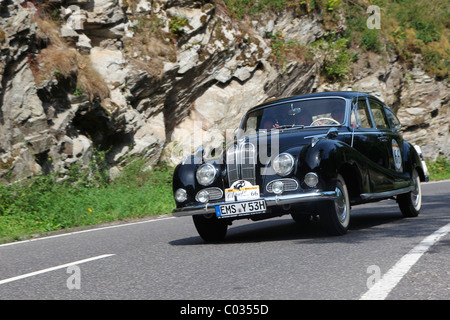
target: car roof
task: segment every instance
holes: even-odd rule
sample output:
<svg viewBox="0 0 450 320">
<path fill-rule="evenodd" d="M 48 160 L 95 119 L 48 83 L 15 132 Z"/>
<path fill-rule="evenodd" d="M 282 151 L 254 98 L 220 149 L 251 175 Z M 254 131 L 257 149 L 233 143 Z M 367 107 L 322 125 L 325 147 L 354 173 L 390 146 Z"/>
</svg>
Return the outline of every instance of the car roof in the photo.
<svg viewBox="0 0 450 320">
<path fill-rule="evenodd" d="M 327 92 L 315 93 L 303 95 L 293 96 L 285 98 L 277 99 L 265 102 L 250 109 L 249 112 L 259 108 L 275 104 L 282 102 L 287 102 L 302 99 L 326 97 L 341 97 L 347 99 L 351 99 L 357 97 L 369 97 L 377 100 L 383 103 L 379 99 L 369 94 L 361 92 L 353 91 L 330 91 L 332 92 Z"/>
</svg>

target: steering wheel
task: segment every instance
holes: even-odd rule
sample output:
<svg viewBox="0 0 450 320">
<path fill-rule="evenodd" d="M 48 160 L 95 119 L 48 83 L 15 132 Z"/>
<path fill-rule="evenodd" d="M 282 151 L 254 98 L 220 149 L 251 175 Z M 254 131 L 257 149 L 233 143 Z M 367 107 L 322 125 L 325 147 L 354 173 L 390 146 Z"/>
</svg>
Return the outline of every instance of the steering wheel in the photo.
<svg viewBox="0 0 450 320">
<path fill-rule="evenodd" d="M 311 123 L 311 126 L 323 125 L 323 123 L 321 123 L 319 124 L 320 121 L 331 121 L 333 123 L 340 125 L 340 122 L 332 118 L 328 118 L 324 117 L 323 118 L 319 118 L 315 120 Z"/>
</svg>

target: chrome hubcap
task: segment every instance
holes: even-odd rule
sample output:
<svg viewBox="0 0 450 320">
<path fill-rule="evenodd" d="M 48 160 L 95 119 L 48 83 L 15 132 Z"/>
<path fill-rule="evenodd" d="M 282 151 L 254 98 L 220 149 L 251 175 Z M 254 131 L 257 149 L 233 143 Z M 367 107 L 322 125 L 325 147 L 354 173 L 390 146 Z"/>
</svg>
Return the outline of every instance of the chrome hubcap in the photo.
<svg viewBox="0 0 450 320">
<path fill-rule="evenodd" d="M 418 173 L 414 172 L 413 177 L 414 189 L 411 193 L 411 200 L 413 205 L 416 210 L 419 210 L 421 205 L 421 192 L 420 179 L 417 174 Z"/>
<path fill-rule="evenodd" d="M 338 219 L 339 219 L 340 223 L 344 223 L 347 217 L 347 207 L 345 197 L 341 189 L 337 187 L 336 187 L 335 191 L 337 196 L 335 200 L 335 207 Z"/>
</svg>

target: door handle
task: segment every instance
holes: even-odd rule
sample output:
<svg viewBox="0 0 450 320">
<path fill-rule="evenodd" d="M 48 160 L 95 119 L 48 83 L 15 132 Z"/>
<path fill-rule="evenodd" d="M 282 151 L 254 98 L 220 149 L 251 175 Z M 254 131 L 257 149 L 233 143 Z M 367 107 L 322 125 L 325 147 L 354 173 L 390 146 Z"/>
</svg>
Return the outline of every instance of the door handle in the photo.
<svg viewBox="0 0 450 320">
<path fill-rule="evenodd" d="M 384 136 L 379 136 L 378 139 L 380 142 L 387 142 L 388 140 L 388 138 Z"/>
</svg>

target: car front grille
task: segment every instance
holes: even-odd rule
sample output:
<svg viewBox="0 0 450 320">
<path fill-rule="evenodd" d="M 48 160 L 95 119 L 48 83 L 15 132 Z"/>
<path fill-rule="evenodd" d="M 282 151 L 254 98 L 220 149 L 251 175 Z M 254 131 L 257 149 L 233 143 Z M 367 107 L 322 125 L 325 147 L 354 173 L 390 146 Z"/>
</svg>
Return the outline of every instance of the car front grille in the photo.
<svg viewBox="0 0 450 320">
<path fill-rule="evenodd" d="M 240 180 L 245 180 L 249 182 L 253 185 L 257 184 L 256 183 L 256 173 L 255 175 L 256 157 L 257 159 L 256 150 L 254 144 L 247 142 L 241 142 L 227 150 L 227 169 L 228 179 L 231 186 L 235 181 Z"/>
</svg>

